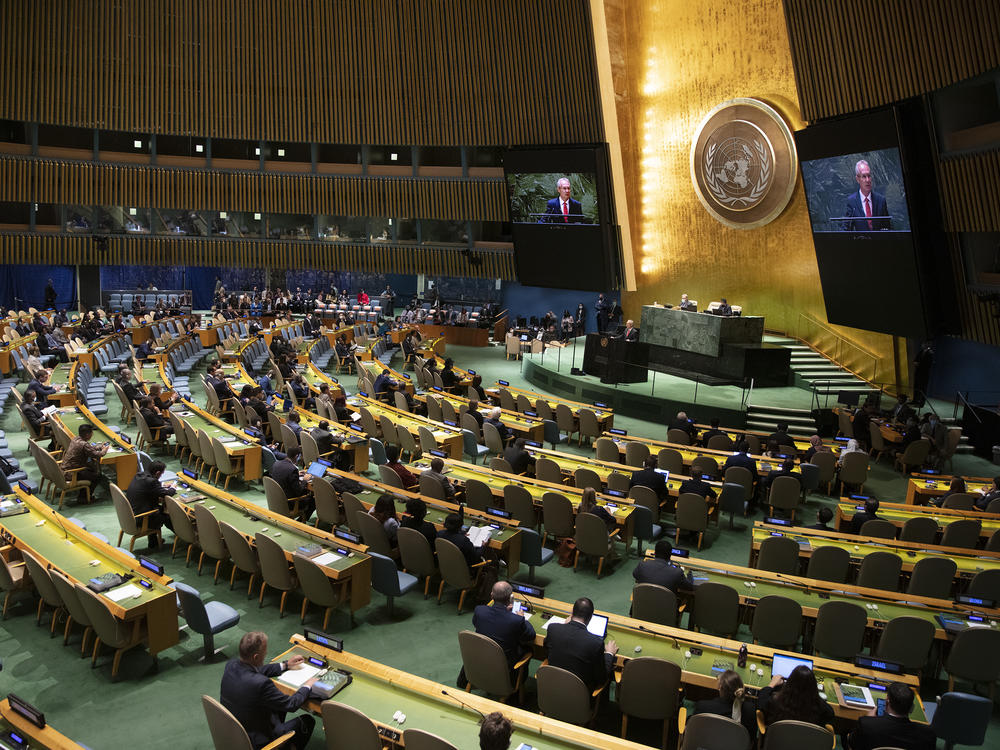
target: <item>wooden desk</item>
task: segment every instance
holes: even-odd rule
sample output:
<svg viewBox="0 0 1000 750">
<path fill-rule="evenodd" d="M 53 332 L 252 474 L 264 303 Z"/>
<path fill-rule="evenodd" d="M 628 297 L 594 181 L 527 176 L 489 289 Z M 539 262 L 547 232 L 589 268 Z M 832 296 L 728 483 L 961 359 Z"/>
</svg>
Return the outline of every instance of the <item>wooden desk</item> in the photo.
<svg viewBox="0 0 1000 750">
<path fill-rule="evenodd" d="M 352 462 L 356 472 L 363 473 L 367 471 L 369 466 L 369 438 L 362 432 L 358 432 L 347 427 L 332 419 L 327 419 L 330 432 L 343 434 L 344 440 L 340 449 L 352 452 Z M 316 427 L 324 419 L 317 414 L 309 411 L 302 407 L 295 407 L 295 411 L 299 414 L 301 427 L 305 430 L 310 430 Z M 282 421 L 286 421 L 279 412 L 275 412 Z M 277 441 L 277 436 L 272 436 Z"/>
<path fill-rule="evenodd" d="M 135 579 L 144 580 L 152 585 L 149 589 L 142 588 L 138 598 L 129 598 L 116 602 L 102 594 L 104 602 L 116 617 L 146 630 L 150 654 L 155 658 L 157 653 L 178 643 L 178 632 L 176 594 L 168 585 L 173 580 L 166 576 L 159 576 L 140 566 L 137 560 L 98 538 L 53 510 L 44 501 L 17 488 L 15 492 L 29 508 L 29 513 L 0 518 L 0 527 L 6 539 L 5 556 L 8 560 L 20 557 L 19 552 L 11 557 L 11 550 L 29 549 L 42 563 L 58 569 L 75 582 L 84 585 L 92 578 L 108 573 L 131 574 Z M 90 565 L 96 558 L 98 565 Z M 35 525 L 40 521 L 46 522 L 40 526 Z"/>
<path fill-rule="evenodd" d="M 636 647 L 641 648 L 641 656 L 662 658 L 680 665 L 682 684 L 717 691 L 719 671 L 730 668 L 740 675 L 746 685 L 754 689 L 765 687 L 770 680 L 769 665 L 775 653 L 790 653 L 763 646 L 643 621 L 604 611 L 596 611 L 609 619 L 606 639 L 617 641 L 619 649 L 615 664 L 616 670 L 636 654 Z M 838 717 L 852 722 L 867 712 L 841 705 L 836 700 L 835 681 L 865 686 L 870 680 L 857 674 L 858 669 L 851 664 L 813 656 L 814 670 L 818 679 L 823 681 L 826 698 Z M 515 595 L 528 601 L 534 611 L 530 620 L 536 629 L 535 656 L 540 659 L 545 657 L 543 621 L 539 615 L 543 613 L 566 619 L 572 611 L 572 604 L 550 599 L 537 599 Z M 876 681 L 886 685 L 898 681 L 908 684 L 915 692 L 914 708 L 910 718 L 915 721 L 927 722 L 919 694 L 919 679 L 911 675 L 898 675 L 869 671 Z M 748 651 L 747 667 L 740 668 L 737 663 L 738 652 L 744 645 Z M 693 646 L 703 649 L 700 655 L 690 654 Z M 761 667 L 761 672 L 751 672 L 751 666 Z"/>
<path fill-rule="evenodd" d="M 411 376 L 407 373 L 399 371 L 380 362 L 358 360 L 359 368 L 373 381 L 381 374 L 383 370 L 389 370 L 390 376 L 398 382 L 403 390 L 411 395 L 415 395 L 416 389 Z"/>
<path fill-rule="evenodd" d="M 204 431 L 209 437 L 221 440 L 228 454 L 235 458 L 243 457 L 243 477 L 247 482 L 262 478 L 262 451 L 257 439 L 249 435 L 237 426 L 232 425 L 200 408 L 192 401 L 181 399 L 169 409 L 176 416 L 196 430 Z"/>
<path fill-rule="evenodd" d="M 673 443 L 647 438 L 621 436 L 606 432 L 600 436 L 612 440 L 619 447 L 619 453 L 623 464 L 626 452 L 626 445 L 629 441 L 646 445 L 652 455 L 657 455 L 662 449 L 672 449 L 678 451 L 681 455 L 684 466 L 690 467 L 693 460 L 698 457 L 710 457 L 716 460 L 721 472 L 727 459 L 733 455 L 732 451 L 715 450 L 693 446 Z M 765 476 L 773 469 L 780 468 L 783 459 L 747 454 L 756 462 L 759 476 Z M 794 458 L 795 463 L 799 464 L 799 458 Z"/>
<path fill-rule="evenodd" d="M 363 713 L 380 728 L 401 735 L 406 728 L 421 729 L 441 737 L 462 750 L 479 747 L 479 723 L 483 715 L 499 711 L 515 725 L 510 748 L 525 744 L 535 750 L 589 750 L 596 747 L 605 750 L 649 750 L 646 746 L 556 720 L 451 687 L 345 652 L 337 652 L 305 640 L 302 635 L 291 636 L 291 648 L 273 658 L 280 662 L 295 654 L 321 658 L 331 667 L 350 671 L 353 680 L 332 698 Z M 312 699 L 303 704 L 310 711 L 320 715 L 322 702 Z M 397 724 L 391 716 L 401 710 L 407 717 L 404 725 Z M 275 679 L 277 687 L 288 695 L 295 690 Z"/>
<path fill-rule="evenodd" d="M 991 621 L 991 627 L 998 629 L 996 622 L 1000 617 L 1000 609 L 986 609 L 956 603 L 950 600 L 937 599 L 831 582 L 700 559 L 690 558 L 674 560 L 685 570 L 692 573 L 695 586 L 707 581 L 728 585 L 739 593 L 742 606 L 749 609 L 755 607 L 761 598 L 772 595 L 784 596 L 799 603 L 806 618 L 815 619 L 819 608 L 828 601 L 843 601 L 867 608 L 868 628 L 874 632 L 882 631 L 888 621 L 897 617 L 906 616 L 927 620 L 935 626 L 935 638 L 944 641 L 954 638 L 937 622 L 936 615 L 964 618 L 971 614 L 982 616 Z M 648 560 L 655 556 L 651 548 L 645 555 Z M 680 596 L 690 596 L 681 589 Z"/>
<path fill-rule="evenodd" d="M 343 588 L 341 601 L 349 601 L 351 614 L 370 602 L 371 562 L 366 546 L 353 544 L 321 530 L 273 512 L 266 508 L 240 498 L 210 484 L 181 475 L 176 483 L 178 491 L 174 498 L 190 517 L 194 518 L 193 503 L 205 504 L 217 521 L 229 523 L 253 545 L 256 533 L 265 533 L 281 546 L 289 563 L 299 547 L 317 543 L 326 551 L 348 550 L 339 559 L 321 567 L 328 577 Z"/>
<path fill-rule="evenodd" d="M 382 494 L 391 494 L 395 501 L 397 514 L 401 516 L 406 515 L 406 500 L 415 497 L 421 497 L 427 506 L 427 513 L 425 520 L 433 524 L 438 531 L 442 530 L 445 517 L 450 514 L 459 512 L 459 505 L 430 497 L 411 490 L 404 490 L 372 480 L 364 476 L 328 468 L 327 475 L 340 476 L 356 481 L 364 487 L 364 491 L 354 494 L 368 510 Z M 485 526 L 497 526 L 488 544 L 489 548 L 494 550 L 508 563 L 507 576 L 512 577 L 518 573 L 522 540 L 518 521 L 511 519 L 503 519 L 485 512 L 466 507 L 464 510 L 466 522 L 470 525 Z"/>
<path fill-rule="evenodd" d="M 872 417 L 871 422 L 877 424 L 880 432 L 884 440 L 891 443 L 901 443 L 905 436 L 904 427 L 894 424 L 889 420 L 879 417 Z M 838 417 L 842 414 L 847 414 L 852 424 L 854 420 L 854 413 L 849 410 L 839 407 L 833 409 L 833 411 Z"/>
<path fill-rule="evenodd" d="M 949 475 L 930 475 L 917 473 L 909 476 L 907 483 L 907 489 L 905 503 L 912 505 L 926 505 L 934 498 L 939 497 L 947 493 L 953 477 Z M 980 477 L 967 477 L 965 480 L 968 494 L 983 491 L 989 491 L 993 484 L 992 478 Z"/>
<path fill-rule="evenodd" d="M 112 465 L 116 472 L 116 483 L 122 490 L 126 490 L 138 471 L 138 457 L 134 446 L 102 421 L 83 404 L 71 407 L 64 407 L 52 413 L 50 418 L 62 425 L 71 437 L 77 436 L 79 427 L 83 424 L 90 424 L 111 446 L 108 451 L 100 460 L 101 465 Z"/>
<path fill-rule="evenodd" d="M 423 337 L 447 339 L 450 343 L 460 346 L 483 347 L 489 346 L 489 330 L 484 328 L 455 325 L 441 325 L 420 323 L 414 325 Z"/>
<path fill-rule="evenodd" d="M 68 738 L 56 730 L 47 722 L 45 728 L 39 728 L 25 719 L 11 708 L 9 700 L 5 698 L 0 703 L 0 734 L 5 734 L 12 730 L 29 741 L 29 747 L 34 748 L 44 748 L 48 750 L 84 750 L 83 746 Z"/>
<path fill-rule="evenodd" d="M 981 524 L 980 540 L 985 543 L 996 532 L 1000 529 L 1000 514 L 990 514 L 975 510 L 967 511 L 939 508 L 935 506 L 918 506 L 901 503 L 892 503 L 880 502 L 877 518 L 889 521 L 900 529 L 912 518 L 925 517 L 932 518 L 940 526 L 943 533 L 943 527 L 954 521 L 966 519 L 979 520 Z M 842 531 L 848 530 L 859 505 L 863 507 L 864 502 L 856 499 L 841 498 L 838 503 L 835 521 L 836 527 Z"/>
<path fill-rule="evenodd" d="M 8 343 L 6 341 L 0 351 L 0 373 L 8 374 L 13 372 L 14 364 L 12 353 L 22 347 L 34 344 L 37 334 L 33 332 Z"/>
<path fill-rule="evenodd" d="M 47 401 L 60 407 L 68 407 L 76 404 L 76 393 L 75 388 L 78 363 L 74 361 L 70 363 L 61 363 L 52 368 L 49 385 L 57 388 L 58 392 L 48 396 Z"/>
<path fill-rule="evenodd" d="M 1000 568 L 1000 553 L 912 543 L 827 531 L 771 525 L 757 520 L 752 531 L 752 544 L 749 564 L 753 567 L 763 540 L 773 535 L 788 536 L 800 543 L 800 560 L 806 560 L 811 556 L 813 548 L 821 546 L 838 546 L 848 551 L 854 563 L 859 564 L 866 555 L 878 551 L 888 552 L 901 556 L 903 573 L 909 573 L 918 561 L 927 557 L 947 556 L 957 564 L 956 581 L 970 578 L 980 571 Z"/>
<path fill-rule="evenodd" d="M 544 439 L 544 422 L 539 418 L 525 416 L 515 411 L 501 410 L 500 421 L 512 431 L 516 437 L 539 442 Z M 459 414 L 467 410 L 470 402 L 468 398 L 456 396 L 435 387 L 430 390 L 419 393 L 414 397 L 416 401 L 426 404 L 428 397 L 432 396 L 451 403 Z M 484 418 L 488 416 L 493 407 L 487 404 L 479 404 L 478 411 Z"/>
<path fill-rule="evenodd" d="M 565 485 L 546 482 L 528 477 L 495 471 L 485 466 L 465 463 L 451 459 L 443 459 L 445 466 L 445 473 L 452 483 L 463 489 L 469 478 L 484 482 L 490 489 L 499 507 L 503 504 L 503 488 L 510 484 L 515 484 L 527 490 L 531 496 L 536 509 L 541 510 L 543 495 L 548 492 L 555 492 L 566 496 L 575 510 L 579 506 L 583 490 Z M 597 501 L 599 505 L 605 506 L 614 518 L 618 527 L 622 532 L 627 553 L 634 531 L 634 505 L 632 499 L 614 497 L 598 494 Z M 430 467 L 430 459 L 424 457 L 410 464 L 409 468 L 415 475 Z"/>
<path fill-rule="evenodd" d="M 457 459 L 463 456 L 464 439 L 460 428 L 448 426 L 414 414 L 400 410 L 368 397 L 356 395 L 347 400 L 347 407 L 352 411 L 360 413 L 360 408 L 365 408 L 370 411 L 377 422 L 380 415 L 384 415 L 398 428 L 405 428 L 419 444 L 419 435 L 418 428 L 422 426 L 431 430 L 439 446 L 452 457 Z M 368 437 L 378 437 L 372 435 Z"/>
<path fill-rule="evenodd" d="M 766 448 L 766 440 L 772 433 L 764 431 L 746 429 L 744 430 L 719 426 L 717 428 L 697 422 L 695 426 L 702 436 L 708 430 L 717 429 L 726 435 L 733 441 L 734 449 L 740 438 L 745 435 L 752 435 L 758 438 L 762 446 Z M 830 440 L 826 439 L 821 442 L 833 453 L 839 456 L 842 449 L 846 444 L 847 438 Z M 801 454 L 806 452 L 811 446 L 809 440 L 792 435 L 793 442 L 795 450 Z"/>
<path fill-rule="evenodd" d="M 579 412 L 580 408 L 592 410 L 597 417 L 599 427 L 603 432 L 613 428 L 614 414 L 612 409 L 555 397 L 523 389 L 515 388 L 497 381 L 494 388 L 485 389 L 486 394 L 497 405 L 502 405 L 499 391 L 504 390 L 509 392 L 515 401 L 520 394 L 530 401 L 532 408 L 529 410 L 536 410 L 538 400 L 547 404 L 554 415 L 557 405 L 561 404 L 566 405 L 572 412 L 576 427 L 579 425 Z M 518 411 L 525 411 L 519 407 Z"/>
</svg>

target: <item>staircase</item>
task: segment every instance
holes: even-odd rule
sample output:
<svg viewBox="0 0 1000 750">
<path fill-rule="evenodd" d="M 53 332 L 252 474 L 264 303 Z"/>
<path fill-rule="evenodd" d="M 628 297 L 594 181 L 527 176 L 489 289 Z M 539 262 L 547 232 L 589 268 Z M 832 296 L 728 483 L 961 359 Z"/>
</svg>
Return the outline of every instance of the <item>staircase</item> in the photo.
<svg viewBox="0 0 1000 750">
<path fill-rule="evenodd" d="M 775 431 L 779 422 L 788 423 L 789 433 L 794 436 L 807 437 L 816 433 L 816 423 L 810 410 L 793 408 L 755 405 L 747 405 L 746 429 L 771 433 Z"/>
<path fill-rule="evenodd" d="M 790 350 L 791 356 L 790 365 L 797 385 L 815 392 L 820 398 L 820 406 L 826 406 L 826 396 L 832 396 L 830 405 L 835 404 L 835 396 L 842 391 L 857 392 L 862 403 L 867 394 L 879 393 L 877 389 L 825 356 L 817 352 L 797 339 L 774 335 L 765 336 L 765 342 L 777 345 Z"/>
</svg>

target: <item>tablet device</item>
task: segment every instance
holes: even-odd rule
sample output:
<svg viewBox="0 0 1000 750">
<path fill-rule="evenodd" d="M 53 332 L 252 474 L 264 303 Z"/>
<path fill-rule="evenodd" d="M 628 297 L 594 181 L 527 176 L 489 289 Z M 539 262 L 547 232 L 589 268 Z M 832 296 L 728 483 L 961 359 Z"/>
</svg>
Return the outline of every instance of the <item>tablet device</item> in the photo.
<svg viewBox="0 0 1000 750">
<path fill-rule="evenodd" d="M 317 478 L 324 476 L 326 472 L 326 466 L 318 461 L 313 461 L 308 468 L 307 472 L 314 477 Z"/>
<path fill-rule="evenodd" d="M 588 624 L 587 629 L 589 632 L 602 638 L 604 638 L 607 632 L 608 618 L 600 615 L 594 614 Z"/>
</svg>

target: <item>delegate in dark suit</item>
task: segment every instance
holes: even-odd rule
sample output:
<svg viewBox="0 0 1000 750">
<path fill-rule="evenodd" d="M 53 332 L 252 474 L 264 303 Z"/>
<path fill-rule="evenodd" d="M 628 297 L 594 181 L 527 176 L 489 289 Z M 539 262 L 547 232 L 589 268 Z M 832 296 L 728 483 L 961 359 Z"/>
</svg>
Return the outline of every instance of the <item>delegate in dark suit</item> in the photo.
<svg viewBox="0 0 1000 750">
<path fill-rule="evenodd" d="M 169 515 L 161 510 L 161 498 L 165 495 L 173 496 L 177 491 L 172 488 L 166 488 L 161 485 L 159 479 L 151 473 L 141 472 L 133 478 L 126 491 L 126 496 L 134 514 L 138 515 L 151 511 L 159 511 L 150 518 L 149 527 L 158 528 L 165 524 L 171 529 Z"/>
<path fill-rule="evenodd" d="M 904 748 L 908 750 L 933 750 L 936 746 L 936 734 L 929 726 L 915 723 L 906 718 L 887 714 L 883 716 L 863 716 L 859 718 L 856 727 L 849 737 L 849 747 L 853 750 L 873 750 L 881 747 Z"/>
<path fill-rule="evenodd" d="M 568 201 L 568 216 L 564 214 L 561 204 L 561 201 L 559 197 L 548 200 L 546 208 L 545 215 L 541 218 L 544 223 L 586 223 L 586 219 L 583 215 L 582 210 L 582 204 L 577 200 L 570 198 Z"/>
<path fill-rule="evenodd" d="M 636 486 L 642 486 L 647 487 L 653 490 L 661 501 L 667 498 L 668 490 L 664 476 L 652 468 L 647 467 L 634 472 L 630 480 L 630 488 Z"/>
<path fill-rule="evenodd" d="M 676 594 L 679 589 L 692 590 L 694 586 L 679 567 L 662 558 L 656 558 L 648 560 L 642 560 L 633 571 L 633 576 L 636 582 L 640 584 L 647 583 L 662 586 L 671 590 Z"/>
<path fill-rule="evenodd" d="M 304 686 L 291 695 L 286 695 L 277 688 L 270 678 L 280 675 L 283 670 L 280 663 L 270 663 L 257 668 L 239 659 L 234 659 L 227 662 L 221 684 L 220 699 L 223 706 L 229 710 L 246 730 L 254 748 L 260 748 L 288 731 L 299 729 L 301 717 L 285 723 L 285 714 L 296 710 L 302 706 L 310 695 L 310 688 Z"/>
<path fill-rule="evenodd" d="M 683 482 L 679 489 L 679 494 L 689 493 L 693 493 L 705 498 L 710 497 L 713 499 L 717 499 L 717 492 L 713 487 L 701 479 L 693 477 Z"/>
<path fill-rule="evenodd" d="M 477 605 L 473 617 L 473 625 L 477 633 L 487 636 L 496 642 L 503 650 L 511 670 L 522 655 L 529 650 L 535 638 L 535 631 L 531 624 L 522 616 L 514 613 L 504 605 Z"/>
<path fill-rule="evenodd" d="M 605 683 L 611 673 L 613 656 L 605 651 L 603 639 L 589 632 L 582 622 L 572 620 L 565 623 L 552 625 L 548 628 L 545 643 L 549 664 L 569 671 L 576 675 L 592 690 Z"/>
<path fill-rule="evenodd" d="M 716 714 L 732 719 L 732 703 L 728 702 L 722 698 L 718 697 L 697 701 L 694 707 L 693 714 Z M 741 707 L 741 716 L 740 723 L 746 728 L 751 740 L 757 736 L 756 703 L 752 699 L 743 701 Z"/>
<path fill-rule="evenodd" d="M 890 218 L 868 219 L 859 191 L 855 191 L 847 199 L 844 216 L 849 217 L 862 217 L 842 222 L 846 231 L 869 231 L 868 225 L 870 220 L 872 230 L 891 229 L 891 222 Z M 871 215 L 875 217 L 880 216 L 887 217 L 889 213 L 885 196 L 873 191 L 869 194 L 871 206 Z"/>
<path fill-rule="evenodd" d="M 308 494 L 308 486 L 300 480 L 298 467 L 288 458 L 274 462 L 269 472 L 271 478 L 275 480 L 281 487 L 289 499 L 302 496 Z"/>
</svg>

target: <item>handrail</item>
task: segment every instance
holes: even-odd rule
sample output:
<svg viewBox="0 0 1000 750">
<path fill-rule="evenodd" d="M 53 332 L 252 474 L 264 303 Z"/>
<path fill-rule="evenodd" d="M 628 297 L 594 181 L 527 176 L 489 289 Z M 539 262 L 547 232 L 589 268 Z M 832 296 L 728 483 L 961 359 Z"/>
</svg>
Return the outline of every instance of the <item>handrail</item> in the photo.
<svg viewBox="0 0 1000 750">
<path fill-rule="evenodd" d="M 959 405 L 958 401 L 960 400 L 967 408 L 967 413 L 971 413 L 981 425 L 982 420 L 972 407 L 974 407 L 968 399 L 969 390 L 964 395 L 961 391 L 957 391 L 956 394 L 957 398 L 953 412 L 953 418 L 957 420 L 957 413 Z"/>
<path fill-rule="evenodd" d="M 797 321 L 800 331 L 797 337 L 816 351 L 834 360 L 838 365 L 869 382 L 874 382 L 877 376 L 880 357 L 846 338 L 828 325 L 805 312 L 799 312 Z M 858 372 L 852 369 L 845 364 L 844 348 L 848 348 L 860 355 L 860 359 L 864 361 L 870 358 L 870 373 Z M 802 329 L 803 323 L 807 326 L 812 326 L 820 329 L 834 339 L 835 347 L 821 347 L 818 337 L 804 335 Z M 831 349 L 829 352 L 823 349 Z"/>
</svg>

